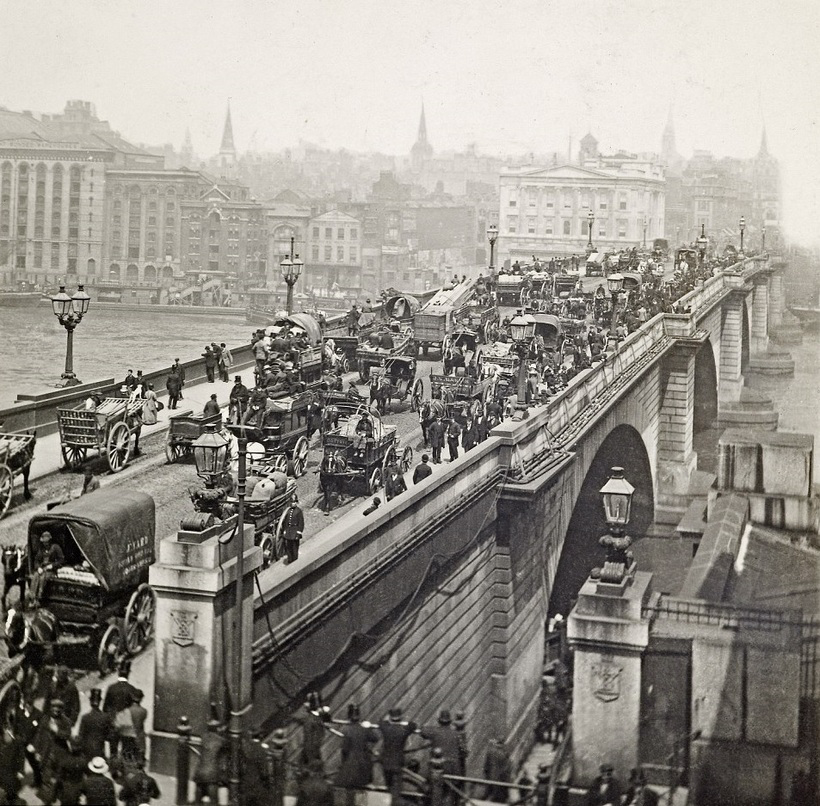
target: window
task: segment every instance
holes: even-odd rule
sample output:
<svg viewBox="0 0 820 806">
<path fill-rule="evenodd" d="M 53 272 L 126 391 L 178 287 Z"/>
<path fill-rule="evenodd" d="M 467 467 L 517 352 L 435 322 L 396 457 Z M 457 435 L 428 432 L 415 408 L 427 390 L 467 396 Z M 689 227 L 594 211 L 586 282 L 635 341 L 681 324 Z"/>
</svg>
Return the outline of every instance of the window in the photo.
<svg viewBox="0 0 820 806">
<path fill-rule="evenodd" d="M 626 193 L 619 193 L 619 210 L 627 210 L 627 197 Z"/>
<path fill-rule="evenodd" d="M 509 202 L 509 206 L 510 208 L 514 208 L 517 207 L 517 200 L 513 199 L 510 199 Z"/>
<path fill-rule="evenodd" d="M 212 255 L 218 255 L 219 251 L 219 245 L 217 244 L 213 244 L 209 245 L 209 253 Z"/>
<path fill-rule="evenodd" d="M 708 212 L 709 208 L 709 199 L 699 199 L 697 202 L 697 210 L 700 212 Z"/>
<path fill-rule="evenodd" d="M 337 239 L 342 240 L 344 240 L 345 236 L 345 232 L 344 228 L 340 227 L 339 227 L 337 231 Z"/>
<path fill-rule="evenodd" d="M 165 225 L 168 226 L 174 226 L 175 220 L 173 216 L 167 216 L 165 219 Z"/>
<path fill-rule="evenodd" d="M 564 220 L 563 225 L 563 234 L 566 236 L 571 235 L 571 221 L 567 220 Z"/>
<path fill-rule="evenodd" d="M 328 239 L 332 239 L 332 229 L 331 227 L 327 227 L 326 229 L 325 227 L 325 238 Z"/>
<path fill-rule="evenodd" d="M 337 262 L 344 262 L 344 247 L 342 246 L 338 246 L 337 249 L 336 254 L 336 258 Z"/>
<path fill-rule="evenodd" d="M 327 263 L 331 260 L 332 256 L 332 248 L 329 244 L 324 247 L 324 259 Z"/>
<path fill-rule="evenodd" d="M 351 228 L 350 231 L 350 239 L 353 240 L 357 240 L 358 236 L 358 232 L 357 228 Z"/>
<path fill-rule="evenodd" d="M 139 246 L 129 246 L 128 251 L 128 257 L 132 259 L 139 259 Z"/>
<path fill-rule="evenodd" d="M 537 205 L 537 192 L 534 190 L 530 190 L 528 197 L 528 206 L 531 208 L 535 208 Z"/>
<path fill-rule="evenodd" d="M 534 218 L 528 218 L 528 234 L 535 234 L 536 230 L 536 222 Z"/>
<path fill-rule="evenodd" d="M 312 248 L 312 258 L 315 262 L 319 260 L 319 246 L 317 245 L 313 245 Z"/>
<path fill-rule="evenodd" d="M 608 210 L 608 201 L 605 199 L 601 199 L 599 202 L 599 209 L 604 211 Z"/>
<path fill-rule="evenodd" d="M 35 242 L 34 246 L 34 250 L 33 261 L 34 268 L 42 268 L 43 252 L 43 246 L 42 242 Z"/>
<path fill-rule="evenodd" d="M 582 236 L 587 236 L 589 233 L 589 223 L 587 219 L 582 219 L 581 224 L 581 232 Z"/>
<path fill-rule="evenodd" d="M 627 238 L 627 220 L 623 219 L 619 219 L 617 223 L 618 233 L 617 238 Z"/>
<path fill-rule="evenodd" d="M 573 204 L 572 203 L 572 192 L 565 192 L 563 195 L 563 207 L 566 211 L 572 209 Z"/>
<path fill-rule="evenodd" d="M 314 226 L 313 229 L 313 237 L 315 238 L 319 238 L 320 236 L 320 229 L 318 226 Z"/>
<path fill-rule="evenodd" d="M 350 247 L 349 250 L 349 259 L 351 263 L 355 263 L 357 260 L 357 251 L 356 247 Z"/>
<path fill-rule="evenodd" d="M 375 259 L 371 257 L 367 257 L 369 258 L 366 258 L 366 267 L 369 269 L 374 269 L 375 267 Z"/>
<path fill-rule="evenodd" d="M 607 237 L 607 228 L 605 220 L 604 222 L 599 222 L 598 229 L 598 237 Z"/>
<path fill-rule="evenodd" d="M 553 235 L 553 224 L 551 220 L 546 222 L 545 229 L 545 234 L 549 235 Z"/>
</svg>

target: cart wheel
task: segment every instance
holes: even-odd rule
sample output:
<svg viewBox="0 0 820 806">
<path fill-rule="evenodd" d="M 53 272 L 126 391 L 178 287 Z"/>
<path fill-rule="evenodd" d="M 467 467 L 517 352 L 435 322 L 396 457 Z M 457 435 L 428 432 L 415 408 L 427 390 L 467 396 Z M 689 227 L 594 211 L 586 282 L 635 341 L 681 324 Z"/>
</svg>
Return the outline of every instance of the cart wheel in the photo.
<svg viewBox="0 0 820 806">
<path fill-rule="evenodd" d="M 6 682 L 0 689 L 0 729 L 11 733 L 15 733 L 15 725 L 17 713 L 22 700 L 22 690 L 17 680 L 13 679 Z"/>
<path fill-rule="evenodd" d="M 357 364 L 358 373 L 361 382 L 364 383 L 368 380 L 368 376 L 364 360 L 360 359 Z"/>
<path fill-rule="evenodd" d="M 288 459 L 285 453 L 281 454 L 277 454 L 272 457 L 269 467 L 272 472 L 281 472 L 287 474 L 288 468 Z"/>
<path fill-rule="evenodd" d="M 180 459 L 187 453 L 187 449 L 184 443 L 175 442 L 169 438 L 166 442 L 165 451 L 168 463 L 172 464 L 176 462 Z"/>
<path fill-rule="evenodd" d="M 376 466 L 371 475 L 369 481 L 369 492 L 372 496 L 382 487 L 382 472 L 380 468 Z"/>
<path fill-rule="evenodd" d="M 473 419 L 477 418 L 481 413 L 483 409 L 483 398 L 474 398 L 470 405 L 470 414 Z"/>
<path fill-rule="evenodd" d="M 413 457 L 413 450 L 411 446 L 407 445 L 403 450 L 400 462 L 400 467 L 403 473 L 407 473 L 412 465 Z"/>
<path fill-rule="evenodd" d="M 262 559 L 261 570 L 267 569 L 277 558 L 275 555 L 275 544 L 272 533 L 264 533 L 259 545 L 262 551 Z"/>
<path fill-rule="evenodd" d="M 306 473 L 309 446 L 306 437 L 301 436 L 297 441 L 293 451 L 293 455 L 292 460 L 294 476 L 299 477 Z"/>
<path fill-rule="evenodd" d="M 392 444 L 387 450 L 383 458 L 382 465 L 382 476 L 386 475 L 388 466 L 396 459 L 395 448 Z"/>
<path fill-rule="evenodd" d="M 494 382 L 487 385 L 484 389 L 482 393 L 482 399 L 485 404 L 489 403 L 494 399 L 496 390 L 496 383 Z"/>
<path fill-rule="evenodd" d="M 4 516 L 9 508 L 12 500 L 14 479 L 12 471 L 7 464 L 3 463 L 0 466 L 0 519 Z"/>
<path fill-rule="evenodd" d="M 349 373 L 351 368 L 349 358 L 345 355 L 341 360 L 341 368 L 343 373 L 345 374 Z"/>
<path fill-rule="evenodd" d="M 130 458 L 130 440 L 131 434 L 127 425 L 123 422 L 117 422 L 111 429 L 107 442 L 107 456 L 109 467 L 112 473 L 118 472 L 126 466 Z"/>
<path fill-rule="evenodd" d="M 132 655 L 143 649 L 153 635 L 156 609 L 156 597 L 152 588 L 147 583 L 142 583 L 132 595 L 130 599 L 126 610 L 124 627 L 125 635 L 125 647 L 128 653 Z"/>
<path fill-rule="evenodd" d="M 104 633 L 98 647 L 97 660 L 98 669 L 102 678 L 116 670 L 118 662 L 122 654 L 123 648 L 122 632 L 116 624 L 109 624 Z"/>
<path fill-rule="evenodd" d="M 411 411 L 419 411 L 422 405 L 424 394 L 424 388 L 422 379 L 420 378 L 415 381 L 412 392 L 411 405 Z"/>
<path fill-rule="evenodd" d="M 64 466 L 72 470 L 76 470 L 82 465 L 86 458 L 87 452 L 86 448 L 73 445 L 62 446 L 62 457 Z"/>
</svg>

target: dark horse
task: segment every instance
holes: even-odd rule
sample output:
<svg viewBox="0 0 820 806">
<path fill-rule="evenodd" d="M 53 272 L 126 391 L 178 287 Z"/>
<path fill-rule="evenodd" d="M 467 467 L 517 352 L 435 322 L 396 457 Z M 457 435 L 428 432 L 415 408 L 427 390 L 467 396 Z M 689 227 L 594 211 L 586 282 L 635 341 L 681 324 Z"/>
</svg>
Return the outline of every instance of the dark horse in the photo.
<svg viewBox="0 0 820 806">
<path fill-rule="evenodd" d="M 5 612 L 8 602 L 8 595 L 11 588 L 15 586 L 19 587 L 19 603 L 23 603 L 25 595 L 26 577 L 26 564 L 27 552 L 25 547 L 17 546 L 15 547 L 3 547 L 2 552 L 2 560 L 4 583 L 2 604 Z"/>
<path fill-rule="evenodd" d="M 56 618 L 52 612 L 43 607 L 24 615 L 23 610 L 12 607 L 8 611 L 5 623 L 5 640 L 10 659 L 22 653 L 23 682 L 22 680 L 23 697 L 30 703 L 38 691 L 41 674 L 47 662 L 52 660 L 54 646 L 59 636 L 59 626 Z"/>
<path fill-rule="evenodd" d="M 439 416 L 443 418 L 446 413 L 446 406 L 440 399 L 424 400 L 419 410 L 419 419 L 422 432 L 423 442 L 426 447 L 429 443 L 428 438 L 428 428 L 434 422 L 435 418 Z"/>
<path fill-rule="evenodd" d="M 320 468 L 320 489 L 324 496 L 323 507 L 327 513 L 337 504 L 341 493 L 343 481 L 339 476 L 347 471 L 347 461 L 340 451 L 333 450 L 324 455 Z"/>
<path fill-rule="evenodd" d="M 389 379 L 381 375 L 374 375 L 370 381 L 370 400 L 369 405 L 371 409 L 375 401 L 377 410 L 381 414 L 386 414 L 390 404 L 391 396 L 391 387 Z"/>
</svg>

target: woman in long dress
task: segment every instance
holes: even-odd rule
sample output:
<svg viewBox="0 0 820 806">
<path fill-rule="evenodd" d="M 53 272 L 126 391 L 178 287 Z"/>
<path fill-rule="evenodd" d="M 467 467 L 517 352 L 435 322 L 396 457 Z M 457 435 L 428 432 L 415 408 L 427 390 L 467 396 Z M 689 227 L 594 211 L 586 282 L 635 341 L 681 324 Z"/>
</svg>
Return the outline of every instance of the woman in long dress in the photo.
<svg viewBox="0 0 820 806">
<path fill-rule="evenodd" d="M 148 383 L 144 398 L 142 413 L 142 420 L 144 425 L 152 425 L 157 423 L 158 419 L 158 400 L 152 383 Z"/>
</svg>

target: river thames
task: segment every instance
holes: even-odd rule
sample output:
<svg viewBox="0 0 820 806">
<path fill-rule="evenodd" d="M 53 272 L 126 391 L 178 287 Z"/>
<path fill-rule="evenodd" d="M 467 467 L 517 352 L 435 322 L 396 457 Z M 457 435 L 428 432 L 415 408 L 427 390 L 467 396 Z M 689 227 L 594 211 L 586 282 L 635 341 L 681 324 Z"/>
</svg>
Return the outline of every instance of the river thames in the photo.
<svg viewBox="0 0 820 806">
<path fill-rule="evenodd" d="M 132 311 L 120 311 L 110 308 L 96 308 L 92 308 L 74 332 L 74 372 L 83 383 L 123 377 L 129 368 L 147 373 L 169 367 L 176 357 L 182 362 L 198 358 L 206 344 L 225 342 L 231 349 L 249 343 L 253 328 L 242 317 Z M 11 406 L 19 393 L 35 393 L 49 391 L 58 383 L 65 364 L 66 331 L 60 326 L 49 305 L 41 303 L 33 307 L 3 307 L 0 311 L 0 341 L 5 358 L 0 364 L 0 408 Z"/>
</svg>

